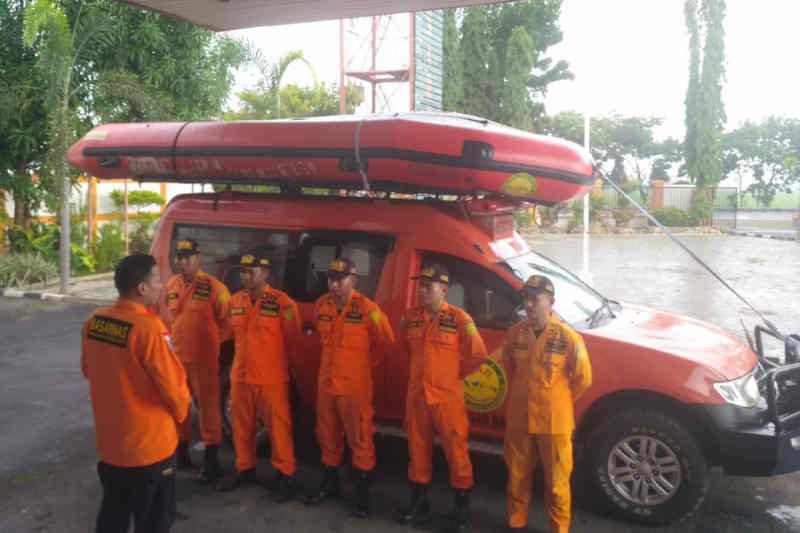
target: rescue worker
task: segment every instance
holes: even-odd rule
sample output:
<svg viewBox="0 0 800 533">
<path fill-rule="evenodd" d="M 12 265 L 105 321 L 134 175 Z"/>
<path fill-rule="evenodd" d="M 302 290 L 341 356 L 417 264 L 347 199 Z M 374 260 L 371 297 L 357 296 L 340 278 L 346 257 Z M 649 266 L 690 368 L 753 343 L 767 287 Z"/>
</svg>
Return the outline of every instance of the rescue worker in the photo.
<svg viewBox="0 0 800 533">
<path fill-rule="evenodd" d="M 406 311 L 401 322 L 399 336 L 409 356 L 410 371 L 406 402 L 406 424 L 410 461 L 407 474 L 411 483 L 411 499 L 409 505 L 397 511 L 395 518 L 397 522 L 421 525 L 430 520 L 430 508 L 427 497 L 427 487 L 432 477 L 432 451 L 434 432 L 438 435 L 448 464 L 450 483 L 455 492 L 455 510 L 452 517 L 452 530 L 465 531 L 469 526 L 469 493 L 474 484 L 472 466 L 468 452 L 468 420 L 462 382 L 463 378 L 476 370 L 487 357 L 486 348 L 470 316 L 464 311 L 446 302 L 445 297 L 450 281 L 449 271 L 441 264 L 430 264 L 423 267 L 419 276 L 412 278 L 419 281 L 418 295 L 420 304 Z"/>
<path fill-rule="evenodd" d="M 182 239 L 177 242 L 175 264 L 179 273 L 170 278 L 167 284 L 167 305 L 171 334 L 175 351 L 184 366 L 188 378 L 189 388 L 197 403 L 201 437 L 205 447 L 202 467 L 199 476 L 199 481 L 207 483 L 216 481 L 219 475 L 218 450 L 222 438 L 221 425 L 219 367 L 220 346 L 224 336 L 229 335 L 228 310 L 230 295 L 225 285 L 213 276 L 202 271 L 200 265 L 202 258 L 197 242 L 191 239 Z M 180 441 L 177 454 L 178 469 L 191 466 L 189 443 L 191 432 L 190 417 L 180 427 Z"/>
<path fill-rule="evenodd" d="M 161 320 L 147 311 L 147 306 L 157 303 L 163 288 L 155 259 L 150 255 L 136 254 L 121 259 L 116 268 L 114 279 L 119 298 L 112 306 L 99 308 L 90 315 L 82 328 L 81 365 L 83 375 L 88 379 L 94 418 L 96 447 L 100 458 L 97 468 L 103 491 L 102 503 L 96 520 L 96 532 L 127 532 L 132 516 L 136 532 L 168 532 L 175 518 L 175 452 L 178 441 L 177 425 L 187 417 L 190 399 L 185 371 L 172 350 L 167 332 Z"/>
<path fill-rule="evenodd" d="M 508 522 L 510 530 L 523 530 L 526 526 L 531 497 L 531 483 L 536 462 L 541 461 L 545 482 L 545 505 L 551 533 L 563 533 L 569 531 L 571 498 L 569 482 L 573 464 L 571 437 L 574 426 L 573 404 L 591 384 L 591 370 L 589 358 L 582 337 L 553 313 L 554 287 L 550 279 L 544 276 L 534 275 L 527 280 L 521 291 L 527 318 L 507 331 L 503 347 L 504 364 L 511 381 L 510 395 L 507 403 L 504 453 L 508 471 Z"/>
<path fill-rule="evenodd" d="M 336 258 L 330 264 L 327 272 L 329 292 L 318 299 L 315 305 L 315 323 L 321 339 L 322 351 L 318 380 L 316 433 L 321 450 L 321 460 L 326 470 L 318 492 L 308 497 L 306 503 L 317 504 L 329 498 L 338 496 L 340 491 L 338 470 L 342 462 L 345 437 L 352 452 L 352 463 L 357 475 L 356 496 L 352 515 L 362 518 L 368 516 L 370 509 L 370 489 L 372 474 L 376 462 L 373 435 L 373 393 L 372 370 L 377 352 L 374 345 L 394 343 L 394 334 L 388 319 L 379 306 L 355 290 L 357 271 L 353 262 L 346 258 Z"/>
<path fill-rule="evenodd" d="M 217 489 L 221 491 L 231 490 L 243 483 L 256 483 L 257 452 L 256 433 L 258 416 L 270 429 L 271 463 L 277 473 L 272 485 L 274 501 L 281 503 L 293 500 L 296 489 L 295 473 L 296 469 L 289 395 L 289 352 L 300 333 L 300 320 L 297 305 L 287 294 L 269 285 L 270 258 L 257 253 L 246 253 L 240 258 L 242 289 L 232 296 L 230 304 L 230 320 L 235 342 L 234 357 L 230 376 L 231 388 L 230 405 L 233 429 L 236 474 L 222 479 Z"/>
</svg>

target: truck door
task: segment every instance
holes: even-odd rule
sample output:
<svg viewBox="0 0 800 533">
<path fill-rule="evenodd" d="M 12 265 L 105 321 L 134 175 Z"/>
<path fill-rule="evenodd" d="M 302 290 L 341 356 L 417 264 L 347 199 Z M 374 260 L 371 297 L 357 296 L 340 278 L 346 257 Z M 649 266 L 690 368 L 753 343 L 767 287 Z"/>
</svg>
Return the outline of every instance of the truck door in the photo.
<svg viewBox="0 0 800 533">
<path fill-rule="evenodd" d="M 287 292 L 297 301 L 301 311 L 304 334 L 299 347 L 293 353 L 291 363 L 293 374 L 304 409 L 313 409 L 316 402 L 317 381 L 321 355 L 320 340 L 313 321 L 314 302 L 327 291 L 327 269 L 331 260 L 338 256 L 349 257 L 356 265 L 358 274 L 357 291 L 381 304 L 380 297 L 385 286 L 391 285 L 391 276 L 382 276 L 382 272 L 393 273 L 393 254 L 389 254 L 393 247 L 395 239 L 391 236 L 361 232 L 314 230 L 308 230 L 297 233 L 296 252 L 287 265 L 285 280 Z M 382 386 L 385 367 L 381 364 L 373 367 L 374 399 L 376 411 L 381 410 L 384 402 L 384 391 Z M 380 362 L 384 358 L 376 354 Z"/>
<path fill-rule="evenodd" d="M 495 437 L 502 436 L 504 424 L 504 402 L 509 389 L 508 378 L 503 368 L 500 349 L 506 329 L 516 321 L 516 313 L 521 307 L 521 299 L 516 290 L 496 273 L 487 268 L 454 256 L 426 251 L 416 251 L 414 272 L 418 272 L 424 262 L 437 262 L 449 268 L 451 280 L 446 297 L 448 302 L 468 312 L 476 324 L 491 357 L 477 372 L 465 379 L 465 398 L 471 422 L 471 432 Z M 387 371 L 389 376 L 400 375 L 408 376 L 408 357 L 393 357 Z M 418 282 L 409 281 L 409 291 L 415 306 Z M 398 397 L 405 399 L 405 390 L 390 391 L 390 398 Z M 403 400 L 395 399 L 395 403 Z"/>
</svg>

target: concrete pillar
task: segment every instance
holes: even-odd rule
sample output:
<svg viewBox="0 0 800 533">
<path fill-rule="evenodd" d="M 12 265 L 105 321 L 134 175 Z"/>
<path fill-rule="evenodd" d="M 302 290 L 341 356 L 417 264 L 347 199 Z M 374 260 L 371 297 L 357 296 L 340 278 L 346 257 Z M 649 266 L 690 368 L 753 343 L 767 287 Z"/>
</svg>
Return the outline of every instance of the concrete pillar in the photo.
<svg viewBox="0 0 800 533">
<path fill-rule="evenodd" d="M 88 237 L 89 243 L 92 243 L 97 229 L 98 209 L 97 178 L 91 177 L 88 181 L 87 203 L 88 219 Z"/>
<path fill-rule="evenodd" d="M 665 180 L 651 180 L 651 209 L 653 210 L 663 208 L 664 204 L 664 188 Z"/>
</svg>

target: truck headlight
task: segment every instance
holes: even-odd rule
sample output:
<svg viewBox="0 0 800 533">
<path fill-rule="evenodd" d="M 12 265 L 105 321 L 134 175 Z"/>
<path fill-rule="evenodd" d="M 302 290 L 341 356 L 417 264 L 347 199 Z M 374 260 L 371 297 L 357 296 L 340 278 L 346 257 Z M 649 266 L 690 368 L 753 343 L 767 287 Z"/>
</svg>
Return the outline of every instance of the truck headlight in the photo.
<svg viewBox="0 0 800 533">
<path fill-rule="evenodd" d="M 757 405 L 761 397 L 755 372 L 751 371 L 743 376 L 730 381 L 713 383 L 714 388 L 725 401 L 731 404 L 742 407 L 751 408 Z"/>
</svg>

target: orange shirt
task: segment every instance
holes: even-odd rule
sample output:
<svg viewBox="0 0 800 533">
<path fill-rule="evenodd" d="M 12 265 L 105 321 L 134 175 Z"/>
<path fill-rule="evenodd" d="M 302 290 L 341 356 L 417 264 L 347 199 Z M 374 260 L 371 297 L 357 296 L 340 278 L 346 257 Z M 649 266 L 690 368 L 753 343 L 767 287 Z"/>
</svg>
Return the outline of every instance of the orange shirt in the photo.
<svg viewBox="0 0 800 533">
<path fill-rule="evenodd" d="M 182 275 L 175 275 L 169 279 L 166 290 L 171 334 L 175 352 L 183 362 L 198 362 L 216 365 L 218 361 L 220 341 L 225 337 L 229 327 L 228 320 L 228 310 L 230 295 L 226 287 L 217 278 L 199 270 L 193 282 L 185 283 Z"/>
<path fill-rule="evenodd" d="M 169 338 L 161 320 L 142 305 L 120 298 L 113 306 L 100 308 L 91 314 L 83 326 L 81 361 L 82 372 L 89 381 L 96 431 L 96 446 L 101 460 L 112 465 L 123 467 L 145 466 L 164 459 L 175 451 L 178 441 L 176 425 L 187 417 L 190 398 L 183 367 L 169 346 Z"/>
<path fill-rule="evenodd" d="M 507 412 L 527 413 L 529 434 L 560 434 L 571 433 L 574 429 L 573 404 L 591 384 L 591 365 L 582 337 L 553 313 L 545 328 L 537 338 L 530 324 L 524 321 L 514 325 L 507 332 L 503 347 L 504 361 L 511 378 L 511 390 Z"/>
<path fill-rule="evenodd" d="M 410 357 L 410 373 L 408 394 L 424 394 L 426 403 L 435 404 L 459 398 L 463 401 L 463 378 L 476 370 L 486 358 L 487 352 L 484 343 L 471 318 L 466 312 L 445 302 L 438 315 L 432 320 L 422 306 L 414 307 L 406 311 L 401 324 L 401 338 Z"/>
<path fill-rule="evenodd" d="M 353 289 L 346 305 L 339 311 L 332 295 L 328 293 L 319 298 L 315 305 L 315 322 L 321 338 L 322 350 L 319 375 L 319 385 L 332 395 L 358 396 L 372 393 L 372 367 L 375 362 L 371 356 L 374 352 L 373 345 L 377 343 L 390 344 L 394 342 L 394 334 L 388 319 L 378 305 Z"/>
<path fill-rule="evenodd" d="M 285 383 L 289 382 L 289 365 L 287 345 L 297 338 L 300 333 L 300 318 L 296 303 L 283 291 L 265 285 L 262 295 L 254 303 L 246 290 L 242 290 L 233 295 L 230 302 L 230 319 L 235 341 L 235 351 L 230 380 L 248 384 L 265 385 Z"/>
</svg>

